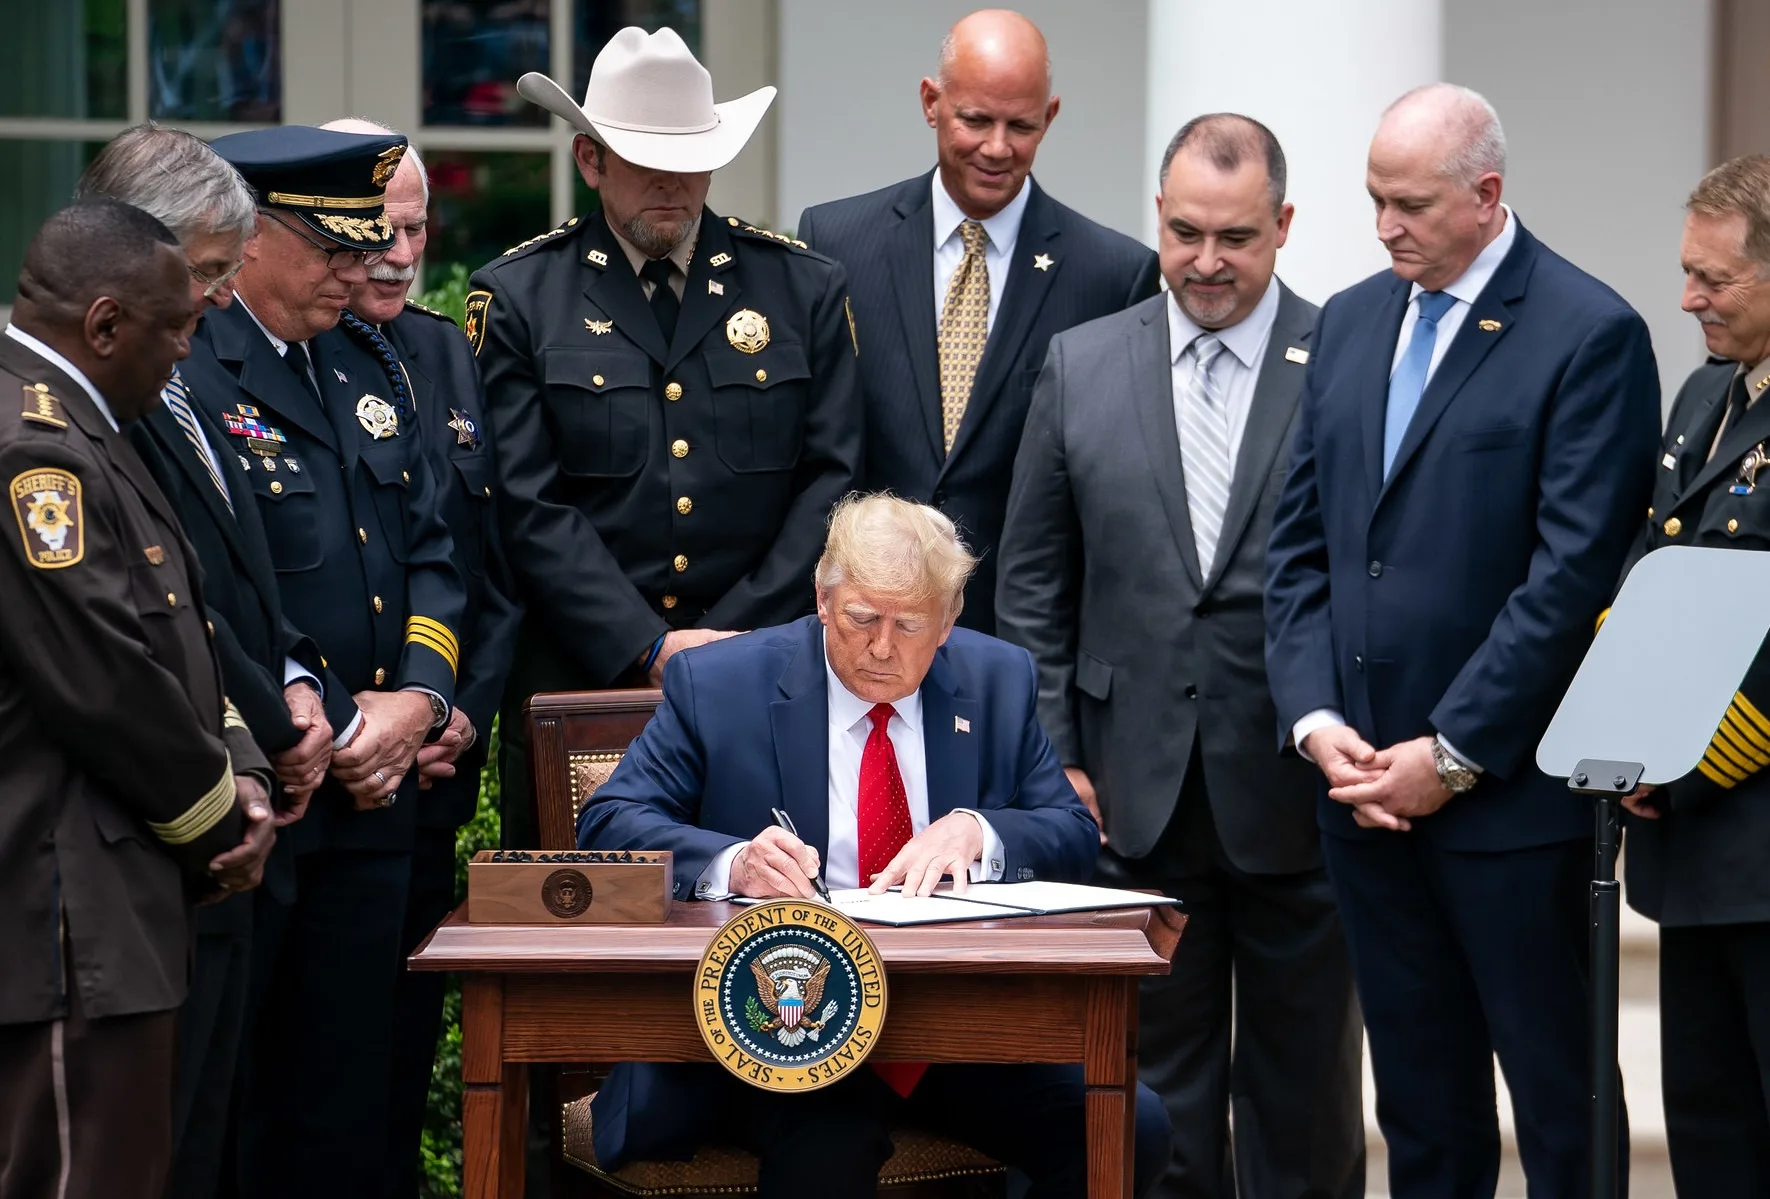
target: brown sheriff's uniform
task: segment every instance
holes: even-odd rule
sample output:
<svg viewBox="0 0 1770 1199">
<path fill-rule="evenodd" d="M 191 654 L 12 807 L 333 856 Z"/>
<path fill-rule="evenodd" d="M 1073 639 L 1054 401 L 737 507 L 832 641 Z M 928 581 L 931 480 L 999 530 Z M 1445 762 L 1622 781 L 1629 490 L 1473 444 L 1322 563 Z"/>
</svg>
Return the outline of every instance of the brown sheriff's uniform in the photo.
<svg viewBox="0 0 1770 1199">
<path fill-rule="evenodd" d="M 0 477 L 9 509 L 0 519 L 0 963 L 0 1199 L 44 1195 L 157 1196 L 170 1152 L 174 1018 L 186 992 L 192 896 L 206 889 L 207 863 L 242 840 L 243 818 L 236 809 L 235 774 L 271 772 L 224 695 L 204 616 L 196 565 L 169 505 L 129 443 L 116 433 L 78 382 L 14 338 L 0 333 Z"/>
</svg>

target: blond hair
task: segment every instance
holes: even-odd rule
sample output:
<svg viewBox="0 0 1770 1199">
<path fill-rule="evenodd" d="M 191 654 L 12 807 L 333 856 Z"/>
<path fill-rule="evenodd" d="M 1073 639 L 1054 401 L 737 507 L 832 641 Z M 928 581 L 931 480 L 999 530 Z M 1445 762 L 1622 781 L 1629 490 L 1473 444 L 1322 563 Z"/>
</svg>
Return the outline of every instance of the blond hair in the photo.
<svg viewBox="0 0 1770 1199">
<path fill-rule="evenodd" d="M 828 589 L 843 583 L 893 598 L 941 600 L 949 617 L 962 609 L 964 587 L 977 563 L 959 535 L 953 521 L 935 508 L 884 493 L 871 494 L 849 493 L 831 511 L 825 549 L 813 575 L 818 588 Z"/>
<path fill-rule="evenodd" d="M 1770 155 L 1754 154 L 1732 159 L 1710 170 L 1701 180 L 1686 202 L 1687 212 L 1708 217 L 1744 216 L 1746 224 L 1743 249 L 1746 256 L 1759 266 L 1761 271 L 1770 270 Z"/>
</svg>

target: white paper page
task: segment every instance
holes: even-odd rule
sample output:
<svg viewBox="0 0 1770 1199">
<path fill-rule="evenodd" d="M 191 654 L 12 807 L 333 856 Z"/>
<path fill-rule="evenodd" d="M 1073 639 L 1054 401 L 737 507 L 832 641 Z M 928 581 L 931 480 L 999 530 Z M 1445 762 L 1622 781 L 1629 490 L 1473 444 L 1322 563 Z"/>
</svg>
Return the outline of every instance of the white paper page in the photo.
<svg viewBox="0 0 1770 1199">
<path fill-rule="evenodd" d="M 985 919 L 1023 917 L 1030 913 L 1020 908 L 983 903 L 956 904 L 938 896 L 921 897 L 907 896 L 896 890 L 876 895 L 864 888 L 832 889 L 831 905 L 852 919 L 901 926 Z M 734 897 L 731 902 L 747 905 L 765 901 L 748 897 Z"/>
<path fill-rule="evenodd" d="M 1083 911 L 1120 907 L 1171 905 L 1179 902 L 1167 897 L 1134 891 L 1077 884 L 1035 881 L 1014 883 L 974 883 L 964 896 L 954 895 L 947 898 L 1005 905 L 1042 913 Z"/>
</svg>

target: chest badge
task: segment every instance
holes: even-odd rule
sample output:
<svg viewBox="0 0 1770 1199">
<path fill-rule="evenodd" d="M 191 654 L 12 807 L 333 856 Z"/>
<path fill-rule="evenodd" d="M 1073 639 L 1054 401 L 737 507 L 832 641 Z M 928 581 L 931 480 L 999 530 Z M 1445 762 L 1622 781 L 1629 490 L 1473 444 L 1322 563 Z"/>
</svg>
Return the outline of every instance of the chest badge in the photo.
<svg viewBox="0 0 1770 1199">
<path fill-rule="evenodd" d="M 1770 464 L 1770 456 L 1766 450 L 1766 443 L 1760 442 L 1745 454 L 1741 460 L 1737 477 L 1730 489 L 1730 494 L 1742 496 L 1751 494 L 1755 491 L 1756 475 L 1766 464 Z"/>
<path fill-rule="evenodd" d="M 753 354 L 759 352 L 768 345 L 770 337 L 768 322 L 761 314 L 749 309 L 742 309 L 729 318 L 726 324 L 726 335 L 730 344 L 741 352 Z"/>
<path fill-rule="evenodd" d="M 599 321 L 585 318 L 584 323 L 587 330 L 594 335 L 600 336 L 610 334 L 613 328 L 612 320 Z"/>
<path fill-rule="evenodd" d="M 385 399 L 365 394 L 356 404 L 355 413 L 360 425 L 376 440 L 395 436 L 399 433 L 397 412 Z"/>
<path fill-rule="evenodd" d="M 478 447 L 480 439 L 477 426 L 466 411 L 449 408 L 451 419 L 447 426 L 456 431 L 458 439 L 457 444 L 474 448 Z"/>
</svg>

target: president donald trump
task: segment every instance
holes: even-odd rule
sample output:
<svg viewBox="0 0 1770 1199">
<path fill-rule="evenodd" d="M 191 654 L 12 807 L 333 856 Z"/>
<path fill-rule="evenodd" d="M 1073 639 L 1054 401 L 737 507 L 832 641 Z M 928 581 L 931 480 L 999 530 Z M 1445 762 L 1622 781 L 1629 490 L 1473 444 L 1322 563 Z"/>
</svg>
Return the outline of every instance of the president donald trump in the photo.
<svg viewBox="0 0 1770 1199">
<path fill-rule="evenodd" d="M 667 666 L 660 710 L 580 818 L 579 845 L 587 849 L 672 850 L 679 898 L 812 896 L 820 869 L 830 887 L 891 886 L 926 894 L 948 875 L 957 890 L 979 880 L 1085 881 L 1098 851 L 1098 829 L 1070 786 L 1036 717 L 1036 670 L 1024 649 L 954 626 L 975 560 L 940 511 L 883 494 L 839 502 L 816 573 L 817 615 L 682 652 Z M 1074 1065 L 883 1064 L 812 1095 L 777 1095 L 749 1088 L 714 1065 L 626 1064 L 615 1069 L 592 1105 L 597 1159 L 611 1171 L 632 1160 L 688 1157 L 705 1139 L 738 1144 L 760 1157 L 762 1196 L 872 1196 L 894 1123 L 914 1124 L 973 1146 L 1029 1176 L 1032 1196 L 1069 1196 L 1086 1192 L 1082 1074 Z M 1134 1188 L 1143 1195 L 1167 1159 L 1170 1134 L 1165 1113 L 1151 1092 L 1139 1087 Z M 773 826 L 770 809 L 789 813 L 799 837 Z"/>
</svg>

